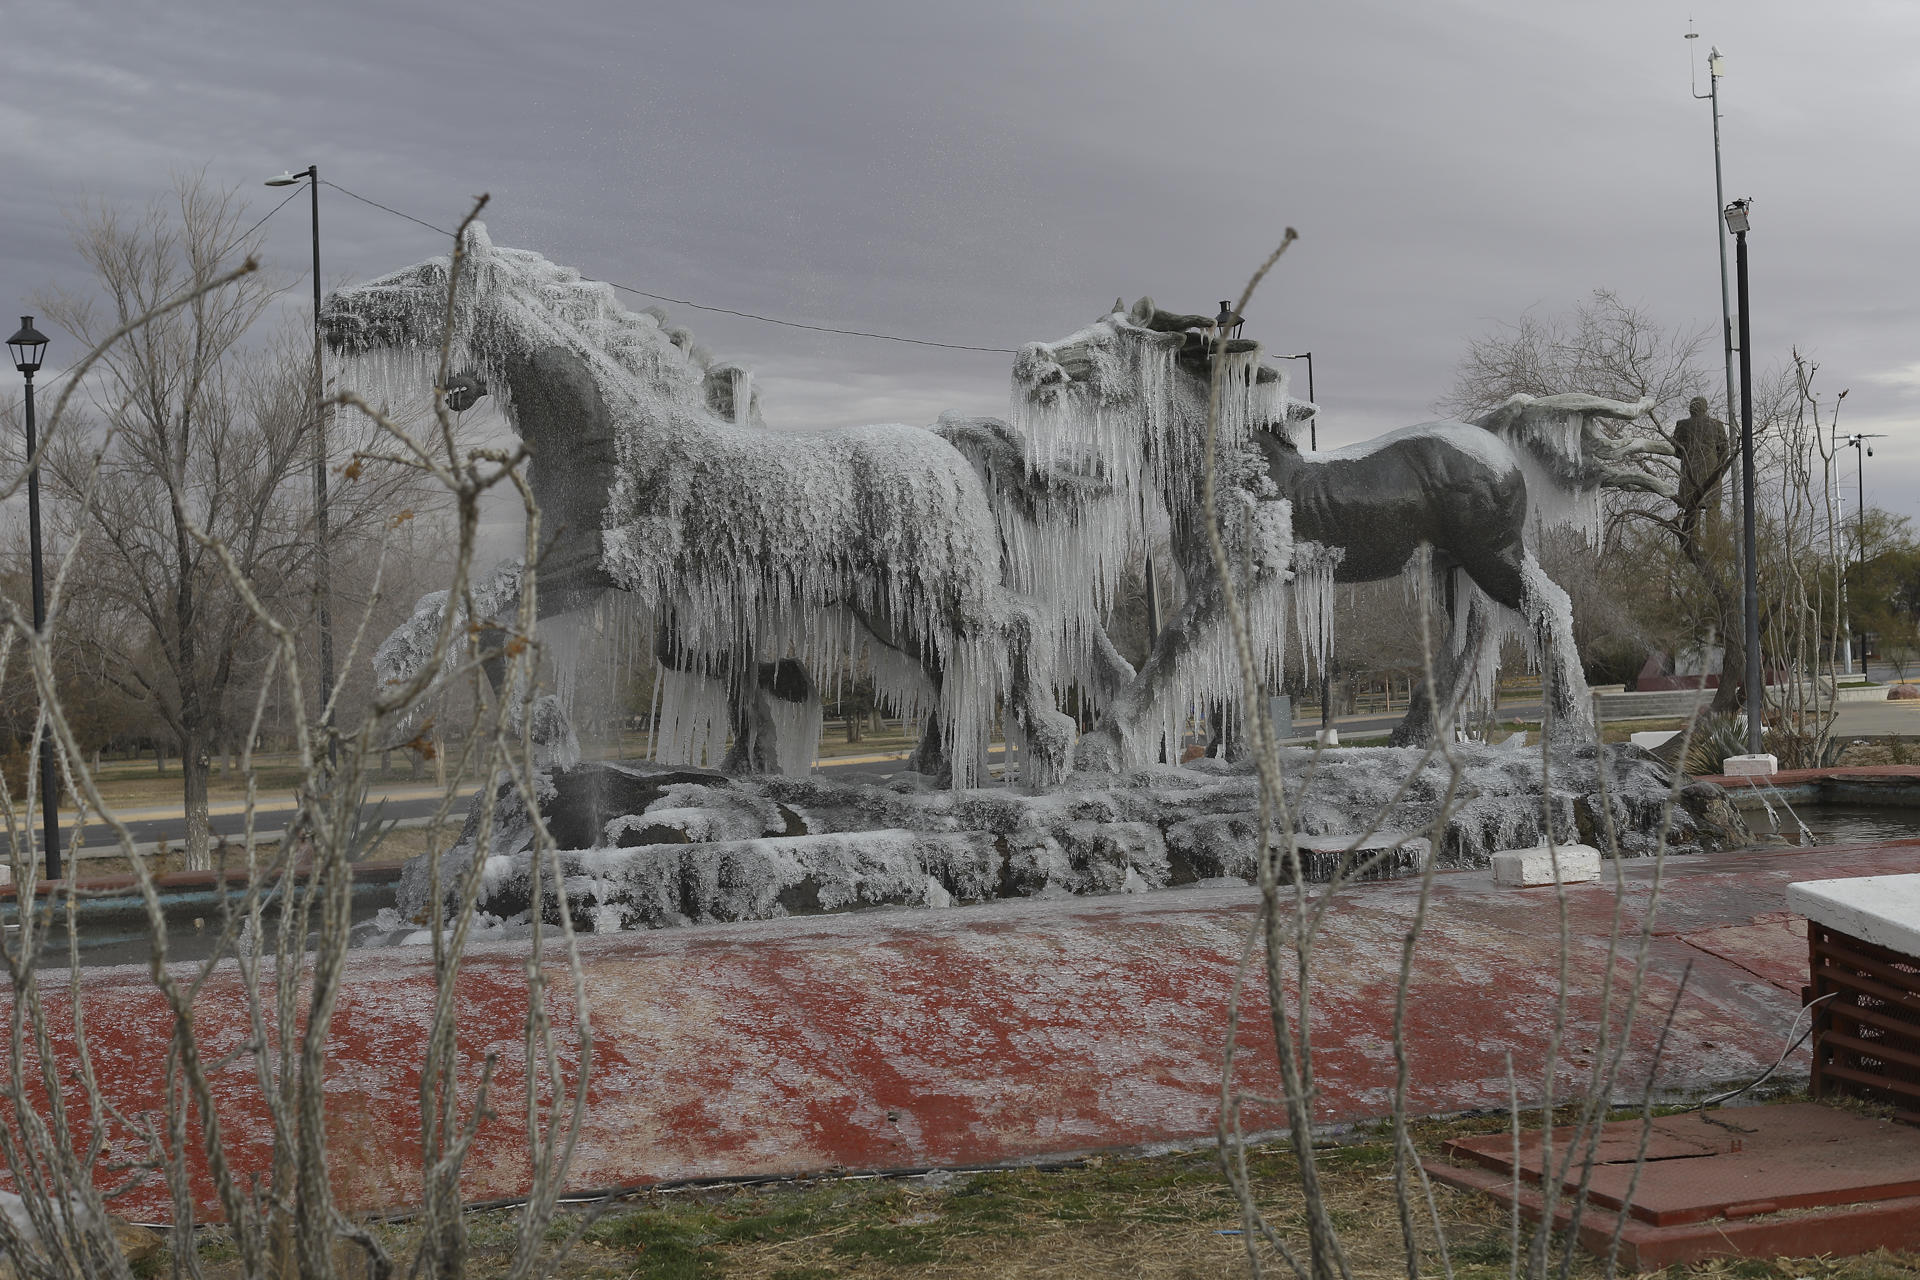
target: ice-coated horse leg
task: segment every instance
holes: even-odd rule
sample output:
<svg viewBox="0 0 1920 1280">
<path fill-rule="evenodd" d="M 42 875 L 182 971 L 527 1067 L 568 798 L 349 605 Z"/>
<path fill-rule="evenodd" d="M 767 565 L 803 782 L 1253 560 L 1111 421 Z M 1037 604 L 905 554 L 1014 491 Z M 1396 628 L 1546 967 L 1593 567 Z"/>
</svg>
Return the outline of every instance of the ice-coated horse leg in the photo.
<svg viewBox="0 0 1920 1280">
<path fill-rule="evenodd" d="M 1132 682 L 1113 696 L 1093 730 L 1082 736 L 1074 752 L 1074 767 L 1083 770 L 1113 772 L 1144 763 L 1158 763 L 1166 726 L 1160 710 L 1176 685 L 1182 665 L 1215 627 L 1226 625 L 1224 599 L 1217 586 L 1193 592 L 1178 615 L 1157 636 L 1151 653 Z M 1177 756 L 1178 743 L 1168 744 L 1169 754 Z"/>
<path fill-rule="evenodd" d="M 1438 652 L 1431 655 L 1434 689 L 1423 680 L 1415 685 L 1407 713 L 1389 736 L 1389 746 L 1419 746 L 1431 741 L 1440 728 L 1436 706 L 1446 708 L 1448 724 L 1457 722 L 1460 701 L 1472 679 L 1472 674 L 1481 667 L 1487 646 L 1496 642 L 1485 597 L 1476 591 L 1457 592 L 1447 634 Z"/>
<path fill-rule="evenodd" d="M 814 685 L 803 664 L 790 658 L 771 663 L 739 662 L 734 669 L 753 673 L 752 681 L 734 681 L 731 696 L 732 744 L 720 767 L 727 774 L 793 773 L 803 771 L 812 759 L 787 758 L 808 752 L 805 743 L 782 744 L 775 709 L 777 703 L 803 706 L 815 696 Z"/>
<path fill-rule="evenodd" d="M 1530 553 L 1522 564 L 1526 589 L 1521 610 L 1533 632 L 1539 656 L 1549 724 L 1584 737 L 1591 731 L 1593 716 L 1591 697 L 1573 635 L 1571 605 L 1567 593 L 1549 577 Z"/>
<path fill-rule="evenodd" d="M 848 606 L 849 612 L 867 635 L 870 645 L 894 652 L 922 670 L 931 688 L 924 699 L 928 709 L 920 741 L 905 761 L 907 769 L 933 779 L 942 787 L 950 785 L 953 767 L 947 755 L 943 729 L 938 711 L 945 673 L 939 665 L 929 659 L 923 647 L 902 643 L 882 619 L 870 615 L 860 608 Z"/>
<path fill-rule="evenodd" d="M 1010 685 L 1006 697 L 1019 733 L 1023 738 L 1020 780 L 1029 787 L 1042 788 L 1054 785 L 1065 775 L 1078 729 L 1072 718 L 1056 710 L 1051 703 L 1051 683 L 1034 669 L 1034 647 L 1031 627 L 1022 625 L 1010 628 Z"/>
</svg>

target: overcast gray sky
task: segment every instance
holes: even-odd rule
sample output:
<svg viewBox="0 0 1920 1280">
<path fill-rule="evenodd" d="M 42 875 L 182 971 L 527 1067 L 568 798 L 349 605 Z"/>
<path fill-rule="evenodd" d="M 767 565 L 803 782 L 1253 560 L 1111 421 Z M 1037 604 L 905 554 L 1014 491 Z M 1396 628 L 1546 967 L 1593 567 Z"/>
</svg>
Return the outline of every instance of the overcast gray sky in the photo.
<svg viewBox="0 0 1920 1280">
<path fill-rule="evenodd" d="M 264 175 L 317 162 L 324 178 L 444 226 L 485 190 L 493 238 L 659 294 L 812 322 L 1001 348 L 1064 335 L 1121 296 L 1210 311 L 1292 224 L 1303 235 L 1255 304 L 1247 327 L 1276 350 L 1314 350 L 1326 431 L 1337 444 L 1430 417 L 1468 337 L 1534 307 L 1557 309 L 1602 286 L 1680 326 L 1719 324 L 1710 113 L 1690 96 L 1688 22 L 1727 55 L 1723 127 L 1728 195 L 1753 195 L 1753 327 L 1761 362 L 1783 360 L 1794 342 L 1820 360 L 1826 393 L 1851 387 L 1845 424 L 1887 434 L 1868 470 L 1869 503 L 1920 516 L 1920 356 L 1912 227 L 1920 196 L 1920 6 L 1907 1 L 1699 0 L 1262 3 L 635 3 L 631 0 L 97 3 L 12 5 L 0 27 L 0 304 L 51 284 L 84 285 L 62 218 L 83 196 L 138 204 L 185 170 L 243 188 L 259 214 L 282 196 L 257 185 Z M 815 334 L 669 307 L 712 348 L 756 367 L 770 424 L 795 427 L 932 419 L 944 408 L 1004 412 L 1009 358 Z M 324 276 L 331 287 L 443 252 L 435 234 L 322 188 Z M 294 278 L 309 253 L 304 197 L 266 223 L 269 264 Z"/>
</svg>

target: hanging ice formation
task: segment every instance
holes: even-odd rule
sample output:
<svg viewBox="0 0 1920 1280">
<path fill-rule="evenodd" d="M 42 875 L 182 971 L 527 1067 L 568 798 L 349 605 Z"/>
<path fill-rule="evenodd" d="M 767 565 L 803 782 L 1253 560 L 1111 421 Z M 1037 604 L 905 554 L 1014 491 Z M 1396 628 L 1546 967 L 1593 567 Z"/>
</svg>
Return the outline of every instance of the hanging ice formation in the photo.
<svg viewBox="0 0 1920 1280">
<path fill-rule="evenodd" d="M 1124 765 L 1176 754 L 1188 715 L 1231 714 L 1241 703 L 1245 680 L 1238 651 L 1224 618 L 1202 518 L 1213 344 L 1224 340 L 1214 433 L 1215 499 L 1219 528 L 1256 650 L 1257 680 L 1277 683 L 1283 666 L 1288 613 L 1297 589 L 1288 568 L 1296 556 L 1289 504 L 1277 493 L 1252 445 L 1255 432 L 1279 428 L 1287 413 L 1286 380 L 1261 360 L 1259 344 L 1219 336 L 1206 318 L 1165 313 L 1143 298 L 1130 311 L 1121 307 L 1058 343 L 1028 345 L 1017 355 L 1013 376 L 1012 431 L 1026 441 L 1029 475 L 1092 474 L 1107 477 L 1111 492 L 1042 507 L 1005 501 L 996 503 L 1013 581 L 1059 592 L 1063 670 L 1097 666 L 1101 623 L 1128 562 L 1156 547 L 1165 546 L 1158 563 L 1173 581 L 1179 606 L 1147 665 L 1126 688 L 1111 692 L 1098 748 L 1079 753 L 1083 766 Z M 1304 582 L 1317 602 L 1330 580 L 1312 573 Z"/>
<path fill-rule="evenodd" d="M 606 286 L 524 251 L 496 248 L 477 224 L 463 241 L 463 270 L 450 308 L 445 257 L 333 295 L 321 319 L 351 381 L 374 403 L 417 400 L 445 338 L 465 396 L 493 395 L 528 445 L 545 526 L 571 530 L 542 552 L 541 613 L 576 608 L 610 586 L 630 594 L 630 629 L 671 658 L 657 685 L 656 758 L 684 762 L 748 761 L 749 767 L 805 771 L 817 736 L 822 694 L 864 665 L 891 711 L 932 723 L 956 787 L 982 779 L 988 731 L 998 710 L 1030 783 L 1058 777 L 1073 747 L 1073 725 L 1054 705 L 1073 683 L 1103 718 L 1075 760 L 1107 768 L 1175 753 L 1188 715 L 1233 716 L 1248 679 L 1223 610 L 1229 583 L 1249 618 L 1255 683 L 1278 682 L 1291 630 L 1312 672 L 1329 662 L 1333 584 L 1397 574 L 1423 541 L 1464 570 L 1468 601 L 1447 651 L 1446 687 L 1485 686 L 1515 617 L 1566 693 L 1557 713 L 1580 715 L 1578 662 L 1565 598 L 1502 524 L 1517 501 L 1529 540 L 1542 521 L 1570 520 L 1596 534 L 1599 485 L 1650 484 L 1600 420 L 1633 417 L 1645 408 L 1584 396 L 1518 397 L 1476 425 L 1436 423 L 1328 454 L 1303 454 L 1293 445 L 1286 383 L 1253 342 L 1221 335 L 1209 317 L 1166 313 L 1145 298 L 1056 343 L 1028 345 L 1015 359 L 1010 422 L 948 415 L 933 430 L 888 424 L 812 434 L 765 431 L 751 372 L 716 361 L 660 312 L 629 313 Z M 1148 551 L 1171 594 L 1171 619 L 1138 673 L 1121 660 L 1101 628 L 1127 566 Z M 381 648 L 382 678 L 405 678 L 425 663 L 447 601 L 430 601 Z M 1214 507 L 1230 573 L 1215 573 L 1202 503 L 1211 381 L 1218 354 Z M 1370 513 L 1373 491 L 1390 480 L 1431 527 Z M 504 620 L 519 581 L 511 572 L 484 589 L 478 623 Z M 571 693 L 564 635 L 548 655 L 563 693 Z M 1485 530 L 1446 514 L 1483 498 Z"/>
<path fill-rule="evenodd" d="M 806 434 L 759 430 L 750 378 L 733 366 L 717 366 L 684 330 L 621 307 L 610 288 L 529 252 L 495 247 L 476 223 L 463 241 L 464 267 L 449 309 L 450 259 L 442 258 L 333 295 L 322 316 L 327 333 L 372 402 L 395 402 L 436 365 L 444 334 L 457 369 L 495 396 L 536 457 L 535 468 L 567 466 L 572 439 L 534 440 L 530 427 L 543 403 L 559 399 L 574 409 L 564 427 L 591 445 L 604 438 L 612 460 L 592 573 L 633 594 L 639 609 L 673 632 L 690 672 L 717 678 L 732 670 L 737 694 L 760 665 L 793 657 L 822 685 L 862 652 L 897 651 L 903 658 L 877 657 L 874 669 L 895 674 L 905 661 L 922 669 L 918 680 L 899 679 L 883 694 L 936 716 L 956 786 L 979 779 L 996 702 L 1003 695 L 1037 750 L 1028 754 L 1037 781 L 1063 766 L 1072 725 L 1051 706 L 1054 612 L 1017 598 L 1004 584 L 997 521 L 969 459 L 925 428 L 885 425 Z M 711 753 L 718 694 L 677 680 L 661 754 Z"/>
<path fill-rule="evenodd" d="M 1525 476 L 1534 531 L 1563 526 L 1580 532 L 1591 547 L 1599 547 L 1603 533 L 1602 492 L 1607 488 L 1663 492 L 1661 481 L 1630 463 L 1635 454 L 1661 451 L 1661 446 L 1615 439 L 1603 425 L 1607 420 L 1630 420 L 1652 408 L 1652 398 L 1622 403 L 1578 392 L 1542 397 L 1517 394 L 1475 424 L 1494 433 L 1511 448 Z"/>
</svg>

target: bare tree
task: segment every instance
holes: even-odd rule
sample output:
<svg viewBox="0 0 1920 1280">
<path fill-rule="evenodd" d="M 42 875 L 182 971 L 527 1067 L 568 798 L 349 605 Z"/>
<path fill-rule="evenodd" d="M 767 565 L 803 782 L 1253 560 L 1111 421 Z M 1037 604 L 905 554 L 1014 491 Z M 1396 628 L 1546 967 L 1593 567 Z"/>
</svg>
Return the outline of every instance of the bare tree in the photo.
<svg viewBox="0 0 1920 1280">
<path fill-rule="evenodd" d="M 443 883 L 455 908 L 430 923 L 435 1001 L 421 1041 L 421 1228 L 395 1258 L 388 1243 L 336 1203 L 328 1162 L 329 1032 L 348 948 L 354 863 L 382 833 L 362 816 L 369 761 L 420 710 L 431 676 L 381 691 L 340 735 L 338 762 L 329 762 L 308 697 L 299 614 L 277 615 L 233 547 L 196 517 L 227 518 L 181 500 L 183 530 L 245 614 L 268 656 L 251 715 L 283 698 L 307 768 L 289 838 L 267 849 L 254 842 L 250 793 L 241 887 L 226 886 L 205 961 L 172 964 L 162 895 L 143 859 L 129 858 L 154 947 L 149 975 L 170 1019 L 160 1108 L 132 1115 L 116 1106 L 94 1074 L 89 1001 L 73 919 L 85 891 L 71 881 L 56 890 L 67 912 L 69 971 L 52 1001 L 41 983 L 46 912 L 25 911 L 0 943 L 10 1000 L 0 1071 L 0 1160 L 19 1201 L 0 1215 L 0 1257 L 18 1274 L 40 1280 L 131 1276 L 106 1213 L 128 1179 L 158 1179 L 170 1195 L 174 1273 L 199 1276 L 195 1163 L 200 1163 L 245 1277 L 459 1277 L 469 1270 L 460 1175 L 495 1091 L 498 1049 L 483 1052 L 477 1096 L 463 1083 L 477 1053 L 459 1038 L 457 986 L 484 860 L 442 882 L 438 853 L 431 856 L 436 903 Z M 591 1047 L 586 994 L 565 901 L 554 922 L 535 912 L 525 969 L 529 1004 L 522 1038 L 530 1192 L 520 1208 L 507 1276 L 544 1275 L 580 1232 L 549 1232 L 586 1105 Z M 470 762 L 537 809 L 527 710 L 535 694 L 537 583 L 531 569 L 523 580 L 521 608 L 501 648 L 482 652 L 479 637 L 447 620 L 434 636 L 429 671 L 469 684 L 474 718 L 463 738 Z M 364 470 L 408 472 L 442 492 L 458 518 L 447 589 L 468 601 L 481 495 L 498 484 L 515 487 L 525 507 L 528 553 L 538 546 L 539 513 L 524 482 L 525 450 L 461 451 L 440 389 L 431 432 L 413 432 L 349 394 L 336 403 L 364 415 L 381 441 L 354 458 Z M 72 787 L 130 857 L 133 837 L 102 797 L 57 693 L 51 659 L 83 544 L 69 543 L 52 578 L 45 632 L 14 602 L 0 596 L 0 682 L 11 665 L 25 664 L 39 696 L 39 717 Z M 241 1169 L 215 1095 L 215 1077 L 237 1070 L 251 1078 L 272 1155 L 266 1171 Z M 237 979 L 249 1033 L 233 1051 L 216 1054 L 200 1039 L 195 1006 L 218 967 Z M 24 812 L 0 784 L 6 863 L 26 902 L 37 892 L 31 789 Z M 108 334 L 109 344 L 246 281 L 252 259 L 233 272 L 206 278 Z M 571 1028 L 555 1027 L 545 996 L 558 979 L 574 1010 Z M 551 836 L 536 819 L 537 876 L 559 873 Z M 346 662 L 366 661 L 366 615 L 347 627 Z M 378 599 L 386 546 L 370 559 L 367 598 Z M 484 664 L 504 665 L 508 692 L 497 692 L 482 673 Z M 446 788 L 433 822 L 451 821 L 459 794 Z M 48 439 L 61 439 L 65 396 L 48 419 Z M 95 482 L 77 493 L 83 505 L 116 492 Z M 461 287 L 461 254 L 456 240 L 449 291 Z M 19 491 L 24 471 L 0 482 L 0 499 Z M 251 524 L 219 524 L 227 537 L 244 537 Z M 478 839 L 488 840 L 492 808 L 484 805 Z M 444 347 L 435 387 L 448 381 Z"/>
<path fill-rule="evenodd" d="M 1723 647 L 1723 663 L 1715 710 L 1734 711 L 1744 662 L 1742 602 L 1733 553 L 1733 532 L 1720 517 L 1720 491 L 1736 457 L 1726 425 L 1710 418 L 1707 408 L 1714 373 L 1701 361 L 1709 345 L 1709 329 L 1678 330 L 1601 288 L 1567 312 L 1542 315 L 1530 312 L 1517 322 L 1470 340 L 1451 391 L 1438 404 L 1444 410 L 1469 415 L 1486 412 L 1516 392 L 1539 395 L 1574 389 L 1625 400 L 1651 398 L 1651 408 L 1631 426 L 1654 449 L 1634 455 L 1668 497 L 1615 498 L 1616 529 L 1623 521 L 1653 530 L 1677 548 L 1692 571 L 1694 592 L 1704 591 L 1712 602 L 1712 635 Z"/>
<path fill-rule="evenodd" d="M 274 299 L 271 287 L 254 273 L 207 292 L 106 349 L 84 391 L 99 419 L 93 431 L 69 431 L 49 448 L 45 470 L 69 537 L 83 545 L 82 570 L 92 608 L 106 616 L 85 637 L 96 649 L 82 665 L 154 710 L 182 761 L 187 865 L 210 866 L 207 815 L 210 756 L 231 742 L 234 708 L 250 704 L 272 652 L 255 614 L 211 547 L 218 544 L 260 602 L 281 615 L 300 607 L 300 592 L 310 590 L 314 545 L 307 475 L 312 457 L 313 394 L 309 344 L 288 335 L 250 348 L 250 331 Z M 107 207 L 85 210 L 75 223 L 75 245 L 100 286 L 98 295 L 54 294 L 41 304 L 49 318 L 87 343 L 216 276 L 253 247 L 237 229 L 244 210 L 234 193 L 217 191 L 196 177 L 178 180 L 172 198 L 131 216 Z M 344 486 L 330 505 L 335 526 L 351 539 L 397 505 L 404 476 Z"/>
<path fill-rule="evenodd" d="M 1303 777 L 1290 778 L 1264 699 L 1251 699 L 1246 727 L 1259 788 L 1262 846 L 1256 871 L 1261 897 L 1232 990 L 1221 1074 L 1220 1161 L 1239 1208 L 1249 1270 L 1257 1278 L 1272 1269 L 1305 1280 L 1350 1280 L 1357 1270 L 1321 1192 L 1312 1124 L 1316 1066 L 1312 1025 L 1318 939 L 1349 887 L 1372 874 L 1392 852 L 1348 853 L 1326 885 L 1308 885 L 1290 809 L 1320 763 L 1316 752 Z M 1680 775 L 1665 803 L 1643 916 L 1637 928 L 1626 917 L 1627 894 L 1618 894 L 1600 980 L 1602 1010 L 1580 1092 L 1564 1104 L 1575 1113 L 1570 1127 L 1555 1120 L 1557 1074 L 1572 1031 L 1569 994 L 1574 932 L 1564 888 L 1559 890 L 1560 959 L 1557 1006 L 1538 1087 L 1542 1160 L 1540 1226 L 1524 1238 L 1515 1195 L 1508 1274 L 1535 1280 L 1569 1276 L 1604 1125 L 1617 1094 L 1637 1094 L 1641 1138 L 1635 1181 L 1651 1130 L 1654 1073 L 1642 1083 L 1625 1079 L 1626 1052 L 1636 1033 L 1660 898 L 1667 836 Z M 1401 946 L 1391 1043 L 1396 1072 L 1392 1103 L 1392 1205 L 1401 1229 L 1403 1274 L 1420 1280 L 1429 1246 L 1448 1277 L 1454 1274 L 1444 1225 L 1408 1125 L 1408 1018 L 1415 959 L 1427 923 L 1438 859 L 1429 857 Z M 1242 1109 L 1255 1102 L 1283 1109 L 1303 1225 L 1291 1239 L 1262 1208 L 1251 1172 Z M 1256 688 L 1259 674 L 1253 634 L 1228 561 L 1216 499 L 1217 431 L 1225 342 L 1216 342 L 1202 492 L 1208 539 L 1245 688 Z M 1403 791 L 1435 764 L 1441 800 L 1426 838 L 1438 850 L 1450 815 L 1464 798 L 1465 766 L 1451 728 L 1458 707 L 1440 705 L 1432 742 L 1400 783 Z M 1278 1098 L 1246 1094 L 1236 1070 L 1243 1002 L 1254 983 L 1264 987 L 1280 1081 Z M 1428 548 L 1410 578 L 1417 604 L 1407 612 L 1419 627 L 1419 659 L 1433 685 L 1433 562 Z M 1596 840 L 1613 859 L 1622 854 L 1599 770 L 1605 820 Z M 1542 788 L 1549 786 L 1555 767 L 1548 723 L 1541 739 Z M 1252 276 L 1233 312 L 1241 314 L 1280 250 Z M 1510 1080 L 1513 1133 L 1519 1142 L 1521 1112 L 1518 1082 Z M 1363 850 L 1379 831 L 1383 810 L 1351 846 Z M 1542 823 L 1550 858 L 1559 859 L 1551 823 Z M 1616 1227 L 1606 1273 L 1615 1274 L 1620 1235 Z M 1561 391 L 1566 385 L 1541 382 L 1518 390 Z M 1667 1033 L 1662 1029 L 1652 1051 L 1656 1070 Z M 1556 1227 L 1555 1214 L 1564 1201 L 1568 1221 Z M 1625 390 L 1615 384 L 1594 387 L 1600 395 Z"/>
</svg>

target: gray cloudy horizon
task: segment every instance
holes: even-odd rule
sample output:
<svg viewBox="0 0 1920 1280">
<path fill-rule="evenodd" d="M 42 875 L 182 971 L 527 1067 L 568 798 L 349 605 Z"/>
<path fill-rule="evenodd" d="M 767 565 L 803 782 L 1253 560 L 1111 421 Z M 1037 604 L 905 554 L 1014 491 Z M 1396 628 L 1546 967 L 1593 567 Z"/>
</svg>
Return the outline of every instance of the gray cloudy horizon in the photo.
<svg viewBox="0 0 1920 1280">
<path fill-rule="evenodd" d="M 1001 348 L 1065 335 L 1121 296 L 1210 312 L 1292 225 L 1302 236 L 1254 302 L 1247 328 L 1276 351 L 1313 350 L 1326 435 L 1337 445 L 1431 417 L 1471 336 L 1608 288 L 1678 329 L 1719 328 L 1708 104 L 1689 99 L 1688 54 L 1723 49 L 1727 196 L 1754 196 L 1752 321 L 1758 365 L 1778 365 L 1795 345 L 1818 361 L 1825 396 L 1849 388 L 1842 429 L 1886 432 L 1867 471 L 1868 503 L 1920 517 L 1920 352 L 1917 348 L 1911 121 L 1920 117 L 1920 7 L 1901 4 L 1623 3 L 1067 4 L 708 4 L 347 2 L 293 6 L 180 1 L 18 7 L 0 31 L 0 307 L 23 313 L 35 291 L 88 286 L 63 218 L 83 200 L 144 204 L 184 171 L 239 190 L 259 217 L 283 196 L 260 179 L 317 162 L 323 178 L 445 227 L 485 190 L 491 235 L 606 279 L 708 304 L 807 322 Z M 820 334 L 668 306 L 709 348 L 754 367 L 770 425 L 793 428 L 1004 411 L 1009 357 Z M 330 288 L 445 251 L 438 235 L 322 188 L 323 277 Z M 293 282 L 307 269 L 305 197 L 265 225 L 267 267 Z M 78 353 L 56 332 L 52 364 Z"/>
</svg>

